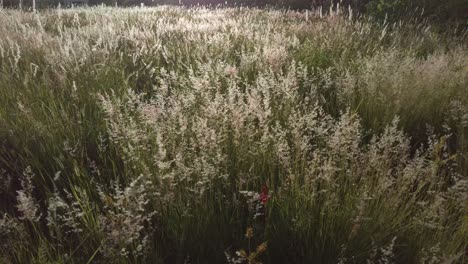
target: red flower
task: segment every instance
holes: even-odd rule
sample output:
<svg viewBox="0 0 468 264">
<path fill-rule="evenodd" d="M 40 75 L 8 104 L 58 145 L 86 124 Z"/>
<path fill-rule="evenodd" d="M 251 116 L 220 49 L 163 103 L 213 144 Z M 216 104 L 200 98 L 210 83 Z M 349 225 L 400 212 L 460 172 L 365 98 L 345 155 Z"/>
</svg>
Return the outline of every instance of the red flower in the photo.
<svg viewBox="0 0 468 264">
<path fill-rule="evenodd" d="M 266 185 L 263 185 L 261 189 L 260 197 L 260 201 L 262 205 L 266 205 L 266 204 L 270 197 L 269 197 L 268 193 L 268 189 Z"/>
</svg>

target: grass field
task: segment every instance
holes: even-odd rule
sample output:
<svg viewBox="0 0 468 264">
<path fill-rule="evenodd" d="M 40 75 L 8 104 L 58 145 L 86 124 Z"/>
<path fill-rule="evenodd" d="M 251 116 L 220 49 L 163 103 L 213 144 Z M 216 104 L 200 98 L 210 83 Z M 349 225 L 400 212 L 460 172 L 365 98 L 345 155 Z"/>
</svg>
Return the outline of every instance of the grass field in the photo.
<svg viewBox="0 0 468 264">
<path fill-rule="evenodd" d="M 42 11 L 36 14 L 9 10 L 0 10 L 0 263 L 405 263 L 468 263 L 468 32 L 461 27 L 440 28 L 418 19 L 389 23 L 334 10 L 329 14 L 239 8 L 219 9 L 160 7 L 141 9 L 102 8 Z"/>
</svg>

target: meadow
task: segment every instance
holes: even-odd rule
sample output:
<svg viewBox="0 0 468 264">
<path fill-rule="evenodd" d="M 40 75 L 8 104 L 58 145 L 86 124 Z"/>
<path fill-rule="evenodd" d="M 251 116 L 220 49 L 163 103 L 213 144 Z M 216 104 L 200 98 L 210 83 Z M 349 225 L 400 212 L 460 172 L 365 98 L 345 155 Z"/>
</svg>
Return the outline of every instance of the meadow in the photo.
<svg viewBox="0 0 468 264">
<path fill-rule="evenodd" d="M 165 6 L 153 8 L 115 8 L 49 9 L 35 13 L 0 9 L 0 263 L 383 263 L 468 263 L 468 32 L 463 25 L 441 28 L 419 17 L 394 22 L 358 15 L 345 8 L 308 12 L 247 8 L 187 8 Z"/>
</svg>

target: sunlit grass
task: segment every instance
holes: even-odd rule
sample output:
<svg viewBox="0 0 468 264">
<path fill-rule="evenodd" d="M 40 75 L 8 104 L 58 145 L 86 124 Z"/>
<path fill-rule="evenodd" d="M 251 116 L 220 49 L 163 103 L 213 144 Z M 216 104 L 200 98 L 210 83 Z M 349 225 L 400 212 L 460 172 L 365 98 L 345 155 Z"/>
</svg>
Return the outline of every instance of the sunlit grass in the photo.
<svg viewBox="0 0 468 264">
<path fill-rule="evenodd" d="M 324 16 L 288 11 L 238 8 L 213 10 L 161 7 L 144 9 L 102 8 L 46 11 L 36 14 L 9 10 L 0 12 L 0 227 L 0 263 L 216 263 L 255 260 L 271 263 L 414 263 L 466 263 L 468 197 L 468 57 L 465 33 L 434 30 L 430 24 L 405 22 L 389 24 L 362 17 L 352 18 L 334 13 Z"/>
</svg>

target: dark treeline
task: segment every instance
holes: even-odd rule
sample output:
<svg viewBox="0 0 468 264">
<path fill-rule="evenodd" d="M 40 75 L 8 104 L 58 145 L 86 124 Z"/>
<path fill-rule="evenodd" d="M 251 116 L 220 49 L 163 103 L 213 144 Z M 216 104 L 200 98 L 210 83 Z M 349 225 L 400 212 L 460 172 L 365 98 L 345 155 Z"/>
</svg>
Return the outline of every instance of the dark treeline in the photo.
<svg viewBox="0 0 468 264">
<path fill-rule="evenodd" d="M 328 10 L 330 6 L 337 6 L 338 4 L 345 8 L 349 6 L 356 12 L 372 15 L 377 18 L 384 18 L 394 20 L 410 16 L 416 14 L 433 19 L 442 20 L 468 20 L 468 1 L 464 0 L 362 0 L 36 0 L 36 6 L 39 8 L 46 8 L 55 7 L 60 4 L 63 8 L 72 4 L 78 5 L 85 4 L 92 6 L 99 5 L 138 6 L 142 3 L 146 6 L 165 5 L 182 5 L 186 6 L 203 5 L 216 6 L 220 5 L 227 6 L 251 6 L 262 7 L 267 6 L 300 10 L 323 7 L 323 10 Z M 20 1 L 22 2 L 22 6 L 26 8 L 32 5 L 32 0 L 3 0 L 3 6 L 9 8 L 16 8 L 20 6 Z"/>
</svg>

